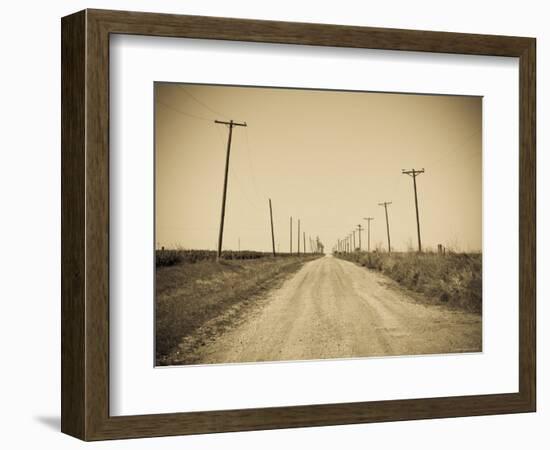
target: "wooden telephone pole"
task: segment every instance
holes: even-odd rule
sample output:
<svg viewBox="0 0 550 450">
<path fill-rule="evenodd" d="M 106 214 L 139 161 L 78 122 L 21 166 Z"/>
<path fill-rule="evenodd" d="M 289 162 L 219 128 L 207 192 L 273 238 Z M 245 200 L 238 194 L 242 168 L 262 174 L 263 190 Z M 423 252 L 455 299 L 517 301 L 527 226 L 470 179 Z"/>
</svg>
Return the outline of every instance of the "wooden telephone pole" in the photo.
<svg viewBox="0 0 550 450">
<path fill-rule="evenodd" d="M 359 251 L 361 251 L 361 232 L 363 229 L 360 223 L 358 226 L 357 232 L 358 230 L 359 240 Z"/>
<path fill-rule="evenodd" d="M 272 248 L 273 256 L 276 256 L 275 248 L 274 229 L 273 221 L 272 206 L 271 199 L 269 199 L 270 220 L 271 224 L 271 228 L 272 244 Z"/>
<path fill-rule="evenodd" d="M 292 256 L 292 216 L 290 216 L 290 253 Z"/>
<path fill-rule="evenodd" d="M 232 120 L 228 122 L 224 121 L 215 120 L 215 124 L 223 124 L 228 126 L 229 130 L 227 147 L 223 191 L 220 226 L 218 239 L 217 260 L 221 258 L 223 238 L 223 234 L 225 214 L 226 200 L 227 190 L 228 176 L 230 156 L 231 144 L 233 128 L 236 126 L 246 127 L 248 125 L 245 123 L 239 123 Z"/>
<path fill-rule="evenodd" d="M 298 223 L 297 238 L 297 254 L 299 257 L 300 253 L 300 219 L 298 219 Z"/>
<path fill-rule="evenodd" d="M 418 203 L 417 192 L 416 177 L 420 174 L 425 172 L 424 168 L 420 169 L 422 170 L 417 170 L 413 169 L 409 170 L 402 169 L 402 174 L 406 174 L 412 177 L 413 181 L 416 213 L 417 228 L 418 246 L 418 252 L 422 252 L 421 239 L 419 219 L 419 214 Z"/>
<path fill-rule="evenodd" d="M 375 219 L 371 217 L 367 217 L 363 219 L 367 221 L 367 233 L 368 239 L 367 244 L 368 242 L 367 250 L 370 254 L 370 222 Z"/>
<path fill-rule="evenodd" d="M 380 206 L 384 206 L 385 210 L 385 214 L 387 229 L 388 252 L 389 253 L 391 253 L 390 231 L 389 226 L 389 221 L 388 217 L 387 206 L 392 204 L 392 202 L 385 202 L 377 204 Z"/>
</svg>

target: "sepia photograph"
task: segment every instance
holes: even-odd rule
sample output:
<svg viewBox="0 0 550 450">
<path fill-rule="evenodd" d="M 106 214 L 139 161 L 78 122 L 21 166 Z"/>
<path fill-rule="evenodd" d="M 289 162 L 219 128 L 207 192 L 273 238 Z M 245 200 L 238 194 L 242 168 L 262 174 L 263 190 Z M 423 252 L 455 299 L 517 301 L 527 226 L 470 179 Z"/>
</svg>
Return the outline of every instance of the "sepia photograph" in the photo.
<svg viewBox="0 0 550 450">
<path fill-rule="evenodd" d="M 155 366 L 170 366 L 477 353 L 482 351 L 482 97 L 448 95 L 155 82 L 154 87 L 155 129 Z"/>
</svg>

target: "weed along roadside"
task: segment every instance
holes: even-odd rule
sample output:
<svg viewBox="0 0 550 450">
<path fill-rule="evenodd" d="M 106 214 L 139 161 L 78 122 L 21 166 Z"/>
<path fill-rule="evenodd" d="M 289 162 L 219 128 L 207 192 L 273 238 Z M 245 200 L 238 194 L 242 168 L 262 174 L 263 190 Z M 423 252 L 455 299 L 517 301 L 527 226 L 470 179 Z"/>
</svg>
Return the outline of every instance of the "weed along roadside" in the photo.
<svg viewBox="0 0 550 450">
<path fill-rule="evenodd" d="M 405 288 L 424 295 L 427 301 L 436 302 L 478 313 L 482 312 L 482 253 L 449 253 L 445 254 L 431 253 L 417 253 L 409 252 L 399 253 L 371 252 L 357 252 L 335 253 L 335 256 L 382 273 L 395 281 Z"/>
<path fill-rule="evenodd" d="M 252 308 L 258 295 L 279 285 L 291 275 L 295 273 L 307 262 L 323 255 L 285 256 L 274 257 L 252 251 L 248 259 L 229 258 L 216 262 L 214 251 L 198 255 L 192 252 L 181 252 L 169 256 L 169 263 L 157 256 L 156 288 L 156 357 L 157 365 L 169 365 L 175 362 L 179 363 L 193 353 L 193 347 L 204 345 L 209 337 L 217 334 L 221 329 L 228 328 L 236 322 Z M 187 355 L 181 354 L 179 345 L 186 340 Z"/>
</svg>

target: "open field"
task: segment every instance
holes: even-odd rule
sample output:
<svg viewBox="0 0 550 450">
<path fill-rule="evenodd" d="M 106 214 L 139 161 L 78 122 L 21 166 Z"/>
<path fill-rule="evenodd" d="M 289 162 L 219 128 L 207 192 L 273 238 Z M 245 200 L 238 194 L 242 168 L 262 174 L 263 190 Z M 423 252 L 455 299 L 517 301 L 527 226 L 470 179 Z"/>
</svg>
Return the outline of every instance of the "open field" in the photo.
<svg viewBox="0 0 550 450">
<path fill-rule="evenodd" d="M 202 250 L 180 249 L 159 249 L 155 251 L 155 263 L 157 267 L 169 266 L 180 263 L 194 263 L 198 261 L 208 260 L 212 261 L 216 260 L 217 251 L 213 250 Z M 230 251 L 222 251 L 222 259 L 227 260 L 243 260 L 256 259 L 266 257 L 272 257 L 272 253 L 246 250 L 240 251 Z M 283 257 L 294 256 L 289 253 L 277 253 L 277 257 Z"/>
<path fill-rule="evenodd" d="M 254 302 L 255 296 L 280 284 L 290 275 L 298 271 L 304 263 L 318 257 L 317 255 L 279 257 L 273 258 L 257 252 L 264 257 L 249 259 L 234 259 L 215 262 L 215 252 L 206 252 L 209 254 L 214 253 L 213 257 L 161 267 L 156 268 L 156 301 L 155 306 L 156 360 L 158 365 L 170 364 L 178 358 L 179 347 L 185 340 L 186 350 L 192 350 L 196 346 L 203 345 L 205 336 L 201 329 L 209 321 L 208 333 L 216 333 L 234 323 Z"/>
<path fill-rule="evenodd" d="M 408 252 L 404 253 L 357 252 L 335 253 L 338 258 L 344 259 L 365 267 L 382 273 L 397 282 L 402 286 L 413 291 L 423 294 L 426 300 L 443 303 L 480 314 L 482 310 L 482 253 L 449 253 L 445 254 Z"/>
</svg>

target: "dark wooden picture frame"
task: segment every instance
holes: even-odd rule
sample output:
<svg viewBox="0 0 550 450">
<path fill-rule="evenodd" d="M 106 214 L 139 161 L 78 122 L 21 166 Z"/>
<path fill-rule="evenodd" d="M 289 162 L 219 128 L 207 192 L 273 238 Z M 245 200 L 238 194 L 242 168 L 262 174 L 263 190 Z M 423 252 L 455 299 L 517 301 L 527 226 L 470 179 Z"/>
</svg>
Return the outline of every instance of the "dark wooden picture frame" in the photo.
<svg viewBox="0 0 550 450">
<path fill-rule="evenodd" d="M 342 26 L 97 10 L 85 10 L 63 18 L 62 28 L 62 432 L 86 440 L 129 438 L 390 421 L 526 412 L 536 411 L 536 139 L 535 107 L 536 39 L 530 38 Z M 123 34 L 375 49 L 513 57 L 519 58 L 519 302 L 519 391 L 515 393 L 298 406 L 131 416 L 109 416 L 109 38 L 110 34 Z"/>
</svg>

